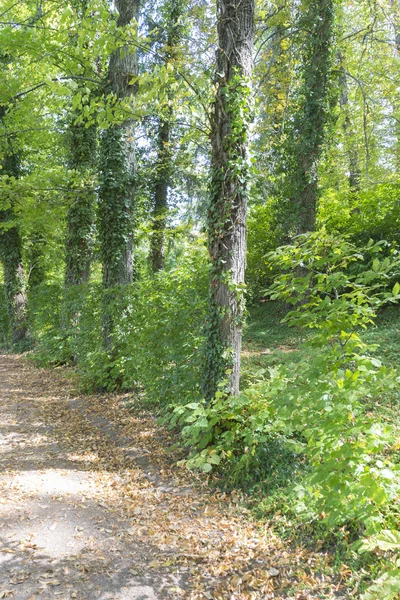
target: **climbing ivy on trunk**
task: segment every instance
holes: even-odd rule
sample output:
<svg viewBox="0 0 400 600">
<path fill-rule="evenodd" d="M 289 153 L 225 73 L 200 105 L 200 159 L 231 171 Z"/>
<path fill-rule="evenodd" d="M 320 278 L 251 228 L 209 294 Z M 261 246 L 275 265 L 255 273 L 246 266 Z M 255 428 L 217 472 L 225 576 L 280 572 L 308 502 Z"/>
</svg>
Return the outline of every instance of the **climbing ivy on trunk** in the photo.
<svg viewBox="0 0 400 600">
<path fill-rule="evenodd" d="M 100 152 L 99 231 L 100 247 L 103 269 L 103 285 L 106 290 L 132 281 L 133 275 L 133 209 L 136 167 L 135 156 L 135 123 L 132 117 L 121 122 L 113 123 L 103 131 Z M 135 93 L 136 85 L 133 81 L 138 72 L 136 51 L 126 44 L 112 51 L 109 62 L 106 91 L 114 101 L 124 100 Z M 117 0 L 116 5 L 118 12 L 116 35 L 128 25 L 137 22 L 139 13 L 139 0 Z M 109 303 L 111 296 L 105 293 L 103 338 L 106 348 L 111 348 L 113 324 Z"/>
<path fill-rule="evenodd" d="M 152 228 L 151 243 L 151 258 L 152 270 L 156 272 L 164 268 L 164 248 L 165 230 L 168 211 L 168 191 L 171 167 L 171 159 L 170 136 L 171 126 L 169 118 L 165 120 L 161 118 L 159 122 L 157 155 L 156 168 L 156 178 L 154 188 L 154 198 Z"/>
<path fill-rule="evenodd" d="M 168 190 L 170 182 L 173 155 L 172 151 L 171 138 L 173 114 L 171 86 L 170 78 L 166 84 L 166 98 L 158 124 L 157 157 L 155 167 L 154 197 L 152 221 L 152 229 L 150 255 L 152 270 L 156 272 L 164 268 L 165 236 L 165 230 L 168 213 Z M 178 54 L 179 44 L 183 31 L 182 17 L 185 9 L 185 4 L 183 0 L 167 0 L 163 11 L 166 30 L 166 38 L 162 50 L 164 66 L 169 74 L 169 67 L 173 67 Z"/>
<path fill-rule="evenodd" d="M 209 309 L 205 353 L 205 368 L 203 386 L 205 397 L 209 400 L 213 398 L 221 382 L 227 377 L 227 392 L 234 395 L 239 392 L 240 358 L 242 332 L 246 241 L 246 219 L 249 175 L 248 152 L 248 135 L 250 116 L 250 85 L 253 61 L 254 13 L 254 0 L 247 0 L 237 3 L 233 0 L 217 2 L 218 28 L 218 45 L 216 71 L 216 89 L 212 115 L 212 165 L 210 199 L 208 214 L 208 244 L 211 264 Z"/>
<path fill-rule="evenodd" d="M 71 117 L 67 134 L 67 142 L 69 154 L 69 165 L 74 175 L 71 182 L 70 204 L 68 209 L 67 218 L 66 262 L 65 283 L 68 286 L 85 284 L 89 279 L 93 241 L 95 196 L 94 185 L 94 168 L 96 161 L 96 126 L 87 127 L 84 122 L 76 123 L 78 115 L 74 113 Z"/>
<path fill-rule="evenodd" d="M 22 257 L 22 242 L 19 228 L 12 204 L 5 209 L 0 211 L 0 256 L 3 266 L 5 291 L 11 331 L 11 345 L 23 345 L 27 338 L 27 307 L 26 280 Z M 11 177 L 18 178 L 20 174 L 20 164 L 18 156 L 9 148 L 2 161 L 2 174 Z"/>
<path fill-rule="evenodd" d="M 292 133 L 288 139 L 288 150 L 291 160 L 289 168 L 289 193 L 291 197 L 289 221 L 295 221 L 294 230 L 298 234 L 315 230 L 318 193 L 318 166 L 322 151 L 326 127 L 332 105 L 330 91 L 334 13 L 334 0 L 305 0 L 304 5 L 304 13 L 299 24 L 302 31 L 306 31 L 306 37 L 304 42 L 301 72 L 302 84 L 299 95 L 299 106 L 293 120 Z"/>
</svg>

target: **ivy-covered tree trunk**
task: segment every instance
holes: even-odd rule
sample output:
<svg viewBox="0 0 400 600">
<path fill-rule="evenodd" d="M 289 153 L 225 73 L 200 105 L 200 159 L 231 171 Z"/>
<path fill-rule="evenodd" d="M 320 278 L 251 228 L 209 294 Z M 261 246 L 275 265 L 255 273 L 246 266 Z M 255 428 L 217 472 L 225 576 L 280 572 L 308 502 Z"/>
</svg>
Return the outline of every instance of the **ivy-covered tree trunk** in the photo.
<svg viewBox="0 0 400 600">
<path fill-rule="evenodd" d="M 26 281 L 22 258 L 22 245 L 21 238 L 18 226 L 14 225 L 2 233 L 2 259 L 4 271 L 4 279 L 7 303 L 9 313 L 11 329 L 11 341 L 12 345 L 22 344 L 26 341 L 27 335 L 27 306 Z M 13 216 L 10 212 L 5 218 L 5 224 L 9 219 L 13 220 Z"/>
<path fill-rule="evenodd" d="M 25 343 L 27 336 L 27 307 L 26 280 L 22 257 L 22 242 L 19 227 L 12 206 L 0 211 L 0 255 L 3 265 L 5 290 L 11 330 L 11 345 L 19 345 Z M 18 157 L 11 152 L 4 157 L 2 173 L 11 177 L 18 177 L 20 170 Z"/>
<path fill-rule="evenodd" d="M 157 158 L 155 168 L 155 175 L 154 196 L 152 229 L 150 255 L 152 270 L 156 272 L 164 268 L 165 236 L 165 230 L 168 212 L 168 194 L 172 165 L 171 135 L 173 111 L 171 105 L 171 93 L 169 81 L 167 83 L 166 95 L 167 99 L 163 108 L 163 115 L 159 118 L 157 149 Z M 166 30 L 166 37 L 163 50 L 164 58 L 164 64 L 168 72 L 168 65 L 173 64 L 177 57 L 179 44 L 182 33 L 182 17 L 184 10 L 184 0 L 167 0 L 164 6 L 164 18 Z"/>
<path fill-rule="evenodd" d="M 100 245 L 103 269 L 103 285 L 106 290 L 131 282 L 133 277 L 133 206 L 135 187 L 136 164 L 135 157 L 135 122 L 129 118 L 121 123 L 113 124 L 103 132 L 100 151 L 101 173 L 100 181 L 99 224 Z M 136 84 L 132 82 L 138 72 L 136 52 L 130 46 L 123 46 L 113 51 L 109 62 L 107 91 L 118 100 L 122 100 L 135 93 Z M 118 11 L 117 30 L 138 21 L 139 7 L 139 0 L 116 0 L 116 7 Z M 111 348 L 113 323 L 107 300 L 104 307 L 104 319 L 103 334 L 105 346 Z"/>
<path fill-rule="evenodd" d="M 243 303 L 246 247 L 246 221 L 249 171 L 248 158 L 248 136 L 250 113 L 250 88 L 253 60 L 254 16 L 254 0 L 245 0 L 241 2 L 218 0 L 217 5 L 218 27 L 218 43 L 216 73 L 216 93 L 214 102 L 212 122 L 212 173 L 210 202 L 208 214 L 209 251 L 211 262 L 210 289 L 210 300 L 205 358 L 204 394 L 208 400 L 212 399 L 222 381 L 227 378 L 227 392 L 235 396 L 239 391 L 241 342 L 242 338 Z"/>
<path fill-rule="evenodd" d="M 330 111 L 329 87 L 331 66 L 331 51 L 333 32 L 334 8 L 334 0 L 306 0 L 305 4 L 306 12 L 301 24 L 307 35 L 304 47 L 303 62 L 303 81 L 300 97 L 300 106 L 293 123 L 293 137 L 290 141 L 293 164 L 290 174 L 293 212 L 296 220 L 296 232 L 299 234 L 315 230 L 318 193 L 318 168 L 325 135 L 325 129 Z"/>
<path fill-rule="evenodd" d="M 78 124 L 73 123 L 78 115 L 74 114 L 71 118 L 67 134 L 69 155 L 69 166 L 77 176 L 77 181 L 72 177 L 71 187 L 76 189 L 71 194 L 71 203 L 68 210 L 67 220 L 66 259 L 65 286 L 69 287 L 86 283 L 89 281 L 93 241 L 95 193 L 93 187 L 93 170 L 96 159 L 96 130 L 94 126 L 86 127 L 84 123 Z"/>
<path fill-rule="evenodd" d="M 151 246 L 151 261 L 153 273 L 164 268 L 164 251 L 165 229 L 168 210 L 168 191 L 171 167 L 170 130 L 170 121 L 160 119 L 158 135 L 158 151 L 156 165 L 156 178 L 155 183 Z"/>
</svg>

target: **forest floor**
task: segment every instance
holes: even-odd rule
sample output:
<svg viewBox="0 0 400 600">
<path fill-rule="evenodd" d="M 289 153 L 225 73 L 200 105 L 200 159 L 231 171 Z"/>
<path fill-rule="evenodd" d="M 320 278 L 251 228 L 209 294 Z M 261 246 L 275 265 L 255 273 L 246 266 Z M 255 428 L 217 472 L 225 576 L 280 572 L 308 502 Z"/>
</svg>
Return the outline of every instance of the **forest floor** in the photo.
<svg viewBox="0 0 400 600">
<path fill-rule="evenodd" d="M 307 549 L 304 545 L 283 540 L 266 524 L 254 519 L 240 491 L 228 493 L 209 486 L 206 476 L 197 477 L 176 465 L 180 455 L 171 448 L 173 441 L 149 413 L 138 410 L 135 414 L 126 407 L 127 395 L 82 396 L 74 390 L 74 380 L 69 369 L 37 369 L 23 356 L 0 354 L 0 597 L 16 600 L 54 599 L 103 600 L 161 599 L 220 600 L 349 598 L 343 587 L 346 575 L 332 566 L 329 552 Z"/>
</svg>

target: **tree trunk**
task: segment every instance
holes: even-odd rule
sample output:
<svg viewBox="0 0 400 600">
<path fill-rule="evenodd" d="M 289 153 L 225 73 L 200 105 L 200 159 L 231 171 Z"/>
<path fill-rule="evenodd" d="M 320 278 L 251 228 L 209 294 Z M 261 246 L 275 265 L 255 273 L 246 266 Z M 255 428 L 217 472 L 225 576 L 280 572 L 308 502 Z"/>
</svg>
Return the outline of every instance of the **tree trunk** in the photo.
<svg viewBox="0 0 400 600">
<path fill-rule="evenodd" d="M 399 112 L 400 104 L 400 98 L 397 96 L 392 104 L 395 121 L 394 126 L 396 140 L 395 153 L 395 165 L 397 174 L 400 174 L 400 110 Z M 400 0 L 395 0 L 394 4 L 395 6 L 394 24 L 395 42 L 397 56 L 400 57 Z"/>
<path fill-rule="evenodd" d="M 29 246 L 25 250 L 25 255 L 27 263 L 28 281 L 29 291 L 40 285 L 45 281 L 46 275 L 46 271 L 44 261 L 44 257 L 46 244 L 46 240 L 41 232 L 35 229 L 29 236 Z"/>
<path fill-rule="evenodd" d="M 103 269 L 103 285 L 106 290 L 133 281 L 133 206 L 136 170 L 134 141 L 135 135 L 135 124 L 133 119 L 126 119 L 124 122 L 110 125 L 103 133 L 100 152 L 101 170 L 99 208 L 99 223 L 100 245 Z M 135 93 L 136 84 L 131 82 L 138 72 L 136 52 L 127 45 L 115 50 L 110 57 L 108 72 L 108 90 L 117 100 L 122 100 Z M 139 7 L 139 0 L 117 0 L 116 5 L 119 15 L 117 21 L 117 30 L 138 21 Z M 113 320 L 111 315 L 110 304 L 112 297 L 106 291 L 104 309 L 103 335 L 105 347 L 110 349 L 112 345 Z"/>
<path fill-rule="evenodd" d="M 159 120 L 156 168 L 154 195 L 153 215 L 150 256 L 153 273 L 164 268 L 165 236 L 165 230 L 168 211 L 168 190 L 170 181 L 172 162 L 171 133 L 173 112 L 171 106 L 171 90 L 167 81 L 167 101 L 164 107 L 164 113 Z M 173 63 L 177 57 L 179 43 L 182 35 L 182 16 L 184 12 L 184 2 L 180 0 L 172 0 L 167 3 L 164 18 L 167 33 L 164 48 L 164 64 Z"/>
<path fill-rule="evenodd" d="M 20 232 L 12 206 L 0 212 L 0 256 L 3 264 L 4 274 L 4 281 L 7 305 L 9 315 L 11 331 L 11 341 L 12 345 L 20 345 L 26 342 L 27 334 L 27 306 L 26 281 L 22 258 L 22 244 Z M 11 152 L 4 157 L 2 173 L 9 176 L 17 178 L 19 175 L 19 161 L 16 155 Z"/>
<path fill-rule="evenodd" d="M 164 251 L 165 229 L 168 210 L 168 190 L 171 166 L 170 133 L 170 120 L 160 120 L 158 138 L 158 153 L 156 165 L 156 176 L 154 198 L 153 218 L 151 242 L 151 260 L 153 273 L 164 268 Z"/>
<path fill-rule="evenodd" d="M 243 303 L 246 245 L 246 221 L 249 171 L 248 160 L 248 136 L 250 109 L 250 84 L 253 62 L 254 16 L 254 0 L 243 0 L 239 4 L 232 0 L 217 0 L 218 28 L 218 43 L 216 73 L 216 89 L 212 125 L 212 173 L 210 205 L 208 215 L 209 247 L 211 262 L 210 299 L 203 388 L 206 399 L 212 399 L 222 381 L 227 378 L 227 393 L 237 395 L 239 391 L 241 342 L 242 338 Z"/>
<path fill-rule="evenodd" d="M 77 124 L 73 123 L 78 115 L 72 114 L 68 132 L 69 166 L 84 183 L 82 187 L 72 193 L 72 201 L 69 207 L 67 216 L 66 263 L 65 282 L 66 286 L 80 285 L 89 282 L 93 240 L 95 191 L 91 188 L 93 184 L 93 171 L 96 160 L 96 130 L 94 126 L 86 127 L 84 123 Z M 73 181 L 72 186 L 77 185 Z"/>
<path fill-rule="evenodd" d="M 85 122 L 76 122 L 78 118 L 82 117 L 82 110 L 71 110 L 66 137 L 69 167 L 78 177 L 78 184 L 81 188 L 71 192 L 70 203 L 67 215 L 67 231 L 65 251 L 66 257 L 65 286 L 68 287 L 87 283 L 90 276 L 94 230 L 95 211 L 94 172 L 97 161 L 97 129 L 96 125 L 87 126 Z M 78 18 L 81 23 L 85 17 L 88 7 L 88 0 L 79 0 L 73 6 Z M 86 96 L 86 84 L 81 86 L 77 91 L 81 93 L 82 98 Z M 71 188 L 76 187 L 75 177 L 72 175 Z M 90 92 L 89 98 L 94 93 Z"/>
<path fill-rule="evenodd" d="M 348 160 L 349 174 L 349 181 L 350 191 L 357 194 L 360 190 L 361 176 L 360 170 L 358 149 L 352 125 L 349 109 L 348 86 L 346 72 L 343 66 L 341 69 L 340 83 L 340 105 L 344 114 L 343 129 L 345 147 Z"/>
<path fill-rule="evenodd" d="M 294 132 L 293 147 L 293 157 L 294 163 L 291 174 L 293 207 L 297 221 L 296 226 L 297 235 L 315 230 L 318 192 L 318 167 L 325 135 L 325 128 L 330 109 L 328 90 L 331 62 L 331 50 L 333 18 L 334 17 L 333 0 L 307 0 L 307 12 L 304 18 L 305 26 L 308 31 L 304 49 L 303 64 L 303 81 L 300 108 L 295 117 L 293 128 Z"/>
<path fill-rule="evenodd" d="M 11 332 L 11 341 L 12 345 L 18 345 L 26 343 L 27 333 L 27 306 L 26 283 L 25 274 L 22 259 L 22 246 L 20 234 L 18 226 L 14 225 L 1 234 L 2 252 L 2 259 L 4 270 L 4 278 L 6 297 L 10 320 Z M 10 211 L 5 218 L 5 221 L 14 219 Z"/>
</svg>

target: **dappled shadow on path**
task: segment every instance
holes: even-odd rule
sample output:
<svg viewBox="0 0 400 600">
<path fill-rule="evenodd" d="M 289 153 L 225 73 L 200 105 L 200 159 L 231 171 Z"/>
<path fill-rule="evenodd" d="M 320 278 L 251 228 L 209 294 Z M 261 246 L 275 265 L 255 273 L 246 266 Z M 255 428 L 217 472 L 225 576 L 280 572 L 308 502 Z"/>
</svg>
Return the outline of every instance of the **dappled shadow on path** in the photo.
<svg viewBox="0 0 400 600">
<path fill-rule="evenodd" d="M 121 476 L 121 466 L 113 455 L 112 440 L 83 416 L 83 405 L 78 406 L 67 396 L 61 400 L 58 396 L 59 390 L 45 384 L 45 373 L 23 363 L 17 356 L 0 357 L 0 562 L 0 596 L 24 600 L 31 598 L 79 598 L 87 600 L 173 598 L 177 596 L 171 588 L 184 584 L 184 579 L 148 567 L 157 551 L 151 544 L 135 539 L 135 530 L 126 514 L 116 508 L 114 489 Z M 123 453 L 129 440 L 125 439 L 120 445 Z"/>
<path fill-rule="evenodd" d="M 290 552 L 267 530 L 256 525 L 240 507 L 240 494 L 227 499 L 224 493 L 207 491 L 206 482 L 177 468 L 177 456 L 167 450 L 172 442 L 151 416 L 135 416 L 126 409 L 118 396 L 76 396 L 63 368 L 50 371 L 36 369 L 22 357 L 7 355 L 0 357 L 0 595 L 20 600 L 59 599 L 100 600 L 156 599 L 221 600 L 260 600 L 288 598 L 288 591 L 296 588 L 295 598 L 334 598 L 327 580 L 318 576 L 317 558 L 298 547 Z"/>
</svg>

